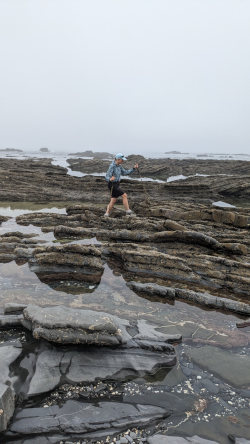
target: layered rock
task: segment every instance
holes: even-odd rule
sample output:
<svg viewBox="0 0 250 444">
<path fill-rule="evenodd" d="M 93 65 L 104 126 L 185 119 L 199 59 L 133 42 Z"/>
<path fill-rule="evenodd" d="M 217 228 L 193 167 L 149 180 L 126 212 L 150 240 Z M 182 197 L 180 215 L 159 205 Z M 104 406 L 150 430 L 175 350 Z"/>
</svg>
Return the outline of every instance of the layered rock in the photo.
<svg viewBox="0 0 250 444">
<path fill-rule="evenodd" d="M 34 250 L 32 256 L 29 260 L 31 270 L 35 272 L 41 281 L 46 282 L 54 282 L 69 280 L 93 283 L 99 283 L 104 269 L 101 257 L 101 250 L 94 246 L 71 244 L 66 244 L 64 245 L 58 245 L 43 247 L 39 247 Z"/>
<path fill-rule="evenodd" d="M 17 257 L 16 249 L 19 248 L 26 252 L 32 248 L 36 247 L 38 243 L 43 243 L 43 240 L 33 239 L 37 234 L 24 234 L 20 232 L 9 232 L 0 236 L 0 262 L 4 263 L 5 262 L 9 262 L 16 259 Z"/>
<path fill-rule="evenodd" d="M 4 222 L 6 222 L 9 218 L 10 217 L 4 216 L 0 216 L 0 225 Z"/>
<path fill-rule="evenodd" d="M 140 283 L 131 281 L 127 285 L 131 288 L 138 293 L 145 293 L 151 296 L 158 296 L 172 300 L 175 300 L 175 298 L 179 298 L 188 301 L 193 302 L 200 305 L 233 311 L 239 313 L 250 316 L 250 305 L 242 302 L 216 296 L 214 296 L 206 292 L 194 292 L 194 291 L 177 288 L 162 286 L 152 283 L 153 284 L 145 283 Z M 244 325 L 248 323 L 243 323 Z"/>
<path fill-rule="evenodd" d="M 118 243 L 114 244 L 110 244 L 104 252 L 111 257 L 115 256 L 121 262 L 123 270 L 137 275 L 144 275 L 148 277 L 165 279 L 180 283 L 182 282 L 191 287 L 195 286 L 202 289 L 208 289 L 212 292 L 217 292 L 226 293 L 229 295 L 241 295 L 247 299 L 249 293 L 250 271 L 249 264 L 247 263 L 212 255 L 200 254 L 193 255 L 186 252 L 185 255 L 177 255 L 163 253 L 156 250 L 138 246 L 137 244 L 129 244 L 125 247 L 121 248 L 121 244 Z"/>
<path fill-rule="evenodd" d="M 106 313 L 88 310 L 74 309 L 61 306 L 42 308 L 35 305 L 28 305 L 23 312 L 23 320 L 19 323 L 33 332 L 33 336 L 37 339 L 42 338 L 51 342 L 68 344 L 68 343 L 96 345 L 101 346 L 122 346 L 128 348 L 138 348 L 162 351 L 168 351 L 173 355 L 174 349 L 169 344 L 169 342 L 181 341 L 181 335 L 169 335 L 158 333 L 154 327 L 142 320 L 139 321 L 135 324 L 131 324 L 127 321 Z M 131 329 L 136 332 L 130 334 Z"/>
<path fill-rule="evenodd" d="M 10 366 L 18 357 L 21 353 L 22 350 L 20 342 L 15 345 L 5 344 L 0 346 L 0 411 L 0 432 L 4 431 L 7 427 L 10 420 L 14 412 L 15 406 L 15 394 L 12 385 Z"/>
<path fill-rule="evenodd" d="M 73 433 L 75 438 L 80 437 L 101 437 L 106 435 L 108 430 L 111 435 L 117 433 L 128 427 L 147 425 L 154 421 L 159 420 L 167 416 L 169 413 L 166 409 L 154 406 L 137 404 L 137 405 L 115 402 L 101 402 L 97 404 L 93 404 L 76 401 L 67 401 L 62 407 L 52 406 L 47 409 L 41 408 L 27 408 L 17 413 L 7 436 L 12 436 L 27 435 L 35 437 L 38 435 L 48 434 L 52 436 L 59 433 L 65 437 L 69 436 Z"/>
<path fill-rule="evenodd" d="M 202 159 L 198 160 L 190 159 L 172 159 L 168 158 L 162 159 L 147 159 L 142 156 L 131 155 L 127 157 L 126 168 L 132 167 L 135 163 L 139 162 L 141 176 L 165 180 L 169 177 L 182 175 L 185 176 L 193 176 L 197 174 L 220 175 L 222 180 L 224 175 L 250 175 L 250 162 L 246 161 L 228 160 L 222 160 Z M 82 159 L 69 159 L 68 161 L 72 169 L 86 173 L 92 173 L 94 172 L 105 173 L 111 161 Z"/>
<path fill-rule="evenodd" d="M 112 348 L 112 349 L 105 347 L 99 348 L 91 346 L 84 349 L 83 348 L 63 350 L 53 347 L 47 347 L 47 349 L 43 346 L 37 353 L 36 365 L 34 375 L 30 375 L 31 379 L 27 395 L 29 397 L 36 395 L 43 394 L 52 390 L 65 383 L 75 384 L 90 383 L 95 383 L 98 381 L 121 381 L 138 377 L 144 377 L 155 374 L 160 370 L 172 368 L 176 359 L 167 353 L 158 353 L 154 351 L 138 349 Z"/>
<path fill-rule="evenodd" d="M 104 177 L 95 177 L 87 176 L 79 178 L 68 175 L 66 169 L 51 164 L 51 159 L 39 159 L 39 162 L 31 159 L 26 160 L 8 159 L 1 159 L 0 178 L 0 183 L 2 200 L 25 201 L 59 201 L 63 200 L 76 201 L 84 200 L 85 201 L 102 203 L 109 199 L 109 193 Z M 139 201 L 145 198 L 145 190 L 152 200 L 164 201 L 174 197 L 189 200 L 193 198 L 206 199 L 218 199 L 223 196 L 249 199 L 249 162 L 242 162 L 243 169 L 246 170 L 246 175 L 222 176 L 215 176 L 211 177 L 197 176 L 189 178 L 185 180 L 166 183 L 155 183 L 149 182 L 145 185 L 143 182 L 124 179 L 123 184 L 124 191 L 132 194 L 135 200 Z M 155 176 L 152 168 L 150 177 L 164 178 L 165 181 L 168 177 L 164 169 L 163 173 L 157 166 L 157 171 Z M 147 170 L 142 170 L 142 174 L 148 176 Z M 174 170 L 171 170 L 170 176 L 175 175 Z M 233 163 L 230 162 L 230 168 L 233 168 Z M 96 172 L 93 165 L 92 173 Z M 162 165 L 162 158 L 160 161 Z"/>
</svg>

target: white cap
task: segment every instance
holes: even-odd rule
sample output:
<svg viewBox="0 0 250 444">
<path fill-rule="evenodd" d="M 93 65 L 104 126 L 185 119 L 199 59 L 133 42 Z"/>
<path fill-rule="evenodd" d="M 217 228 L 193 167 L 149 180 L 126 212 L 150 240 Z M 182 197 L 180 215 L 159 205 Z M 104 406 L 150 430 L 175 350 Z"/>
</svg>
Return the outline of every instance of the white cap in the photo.
<svg viewBox="0 0 250 444">
<path fill-rule="evenodd" d="M 127 159 L 124 155 L 123 153 L 117 153 L 115 157 L 115 159 L 118 159 L 127 160 Z"/>
</svg>

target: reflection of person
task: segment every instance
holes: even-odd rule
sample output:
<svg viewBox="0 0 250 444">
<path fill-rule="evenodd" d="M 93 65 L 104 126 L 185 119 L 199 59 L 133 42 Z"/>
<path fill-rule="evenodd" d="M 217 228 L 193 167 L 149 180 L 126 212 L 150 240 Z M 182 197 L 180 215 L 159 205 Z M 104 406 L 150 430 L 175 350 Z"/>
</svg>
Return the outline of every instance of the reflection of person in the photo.
<svg viewBox="0 0 250 444">
<path fill-rule="evenodd" d="M 138 164 L 135 164 L 134 167 L 128 170 L 124 169 L 121 165 L 126 158 L 121 152 L 115 155 L 115 159 L 110 165 L 106 174 L 105 178 L 108 183 L 108 187 L 110 191 L 111 197 L 110 203 L 108 205 L 105 215 L 106 217 L 110 216 L 110 213 L 115 204 L 118 197 L 122 195 L 123 203 L 125 208 L 127 216 L 133 213 L 129 208 L 128 200 L 127 195 L 120 187 L 120 175 L 129 175 L 138 168 Z"/>
</svg>

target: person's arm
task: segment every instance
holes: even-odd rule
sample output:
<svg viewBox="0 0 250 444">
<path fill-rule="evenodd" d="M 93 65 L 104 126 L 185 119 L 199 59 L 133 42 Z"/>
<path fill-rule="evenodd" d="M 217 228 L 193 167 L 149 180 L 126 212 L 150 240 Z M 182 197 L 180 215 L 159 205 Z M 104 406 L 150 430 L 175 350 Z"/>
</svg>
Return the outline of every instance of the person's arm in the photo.
<svg viewBox="0 0 250 444">
<path fill-rule="evenodd" d="M 109 180 L 113 181 L 115 178 L 113 174 L 114 172 L 114 166 L 115 165 L 111 164 L 110 165 L 107 172 L 105 177 L 107 181 L 111 181 Z"/>
<path fill-rule="evenodd" d="M 121 166 L 121 174 L 124 175 L 128 175 L 135 171 L 136 169 L 137 167 L 138 169 L 138 164 L 137 164 L 132 168 L 127 170 L 125 169 Z"/>
</svg>

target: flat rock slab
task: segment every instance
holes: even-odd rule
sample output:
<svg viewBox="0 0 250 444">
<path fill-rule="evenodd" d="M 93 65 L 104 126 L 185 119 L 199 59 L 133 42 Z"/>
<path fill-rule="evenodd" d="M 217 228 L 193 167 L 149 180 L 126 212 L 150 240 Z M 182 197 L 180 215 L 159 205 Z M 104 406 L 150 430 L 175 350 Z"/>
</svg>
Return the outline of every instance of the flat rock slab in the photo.
<svg viewBox="0 0 250 444">
<path fill-rule="evenodd" d="M 112 316 L 102 312 L 97 312 L 89 310 L 79 310 L 61 306 L 43 308 L 35 305 L 28 305 L 24 311 L 24 326 L 31 329 L 35 338 L 44 338 L 51 342 L 64 343 L 79 343 L 105 345 L 118 345 L 122 343 L 122 335 L 118 325 Z"/>
<path fill-rule="evenodd" d="M 250 356 L 238 354 L 239 353 L 232 353 L 216 347 L 208 346 L 204 346 L 197 348 L 190 348 L 189 352 L 190 354 L 190 358 L 197 364 L 215 374 L 216 374 L 223 379 L 233 386 L 241 387 L 250 385 Z"/>
<path fill-rule="evenodd" d="M 76 309 L 62 306 L 48 307 L 43 308 L 35 305 L 28 305 L 23 312 L 24 315 L 23 326 L 33 331 L 33 336 L 37 339 L 42 338 L 51 342 L 67 344 L 83 344 L 103 346 L 123 346 L 127 348 L 139 348 L 158 351 L 172 352 L 169 342 L 179 342 L 181 339 L 181 335 L 169 335 L 161 333 L 156 330 L 157 327 L 149 324 L 143 320 L 135 322 L 131 325 L 129 321 L 117 317 L 103 312 L 98 312 L 90 310 Z M 129 334 L 132 328 L 133 333 Z"/>
<path fill-rule="evenodd" d="M 168 416 L 170 414 L 163 408 L 154 406 L 137 404 L 137 405 L 115 402 L 102 402 L 97 404 L 85 403 L 69 400 L 62 407 L 54 406 L 47 408 L 27 408 L 22 410 L 17 413 L 9 429 L 8 435 L 41 435 L 46 433 L 51 435 L 61 433 L 64 439 L 70 434 L 81 434 L 81 437 L 96 436 L 105 436 L 109 433 L 117 433 L 129 427 L 147 425 L 152 421 L 156 421 Z"/>
</svg>

